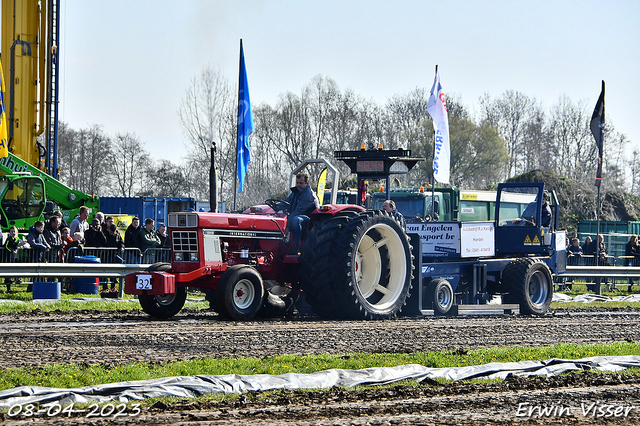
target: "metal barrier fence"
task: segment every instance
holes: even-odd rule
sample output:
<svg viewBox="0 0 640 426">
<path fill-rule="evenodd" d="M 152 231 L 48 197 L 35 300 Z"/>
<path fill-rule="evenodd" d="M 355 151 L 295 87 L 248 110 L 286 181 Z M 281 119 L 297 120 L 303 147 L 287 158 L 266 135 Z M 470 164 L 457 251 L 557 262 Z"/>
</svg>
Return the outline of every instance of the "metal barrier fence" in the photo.
<svg viewBox="0 0 640 426">
<path fill-rule="evenodd" d="M 23 248 L 14 253 L 0 247 L 0 277 L 4 278 L 8 289 L 12 279 L 23 278 L 30 278 L 48 281 L 62 281 L 67 289 L 71 278 L 99 278 L 103 288 L 109 287 L 115 288 L 117 280 L 119 297 L 123 296 L 124 285 L 123 280 L 125 276 L 131 273 L 145 270 L 151 264 L 157 262 L 171 262 L 170 248 L 156 249 L 148 249 L 143 253 L 139 248 L 128 248 L 121 250 L 116 248 L 98 247 L 72 247 L 67 252 L 57 249 L 47 251 L 29 248 Z"/>
<path fill-rule="evenodd" d="M 632 256 L 616 256 L 608 255 L 600 257 L 600 261 L 596 262 L 596 255 L 587 255 L 575 256 L 567 252 L 567 269 L 566 273 L 556 276 L 555 281 L 560 289 L 572 288 L 573 283 L 586 284 L 587 290 L 594 291 L 599 295 L 601 291 L 601 285 L 605 286 L 606 291 L 620 287 L 626 287 L 627 291 L 631 291 L 633 285 L 640 285 L 640 260 Z"/>
<path fill-rule="evenodd" d="M 618 262 L 616 257 L 611 255 L 601 256 L 600 262 L 596 263 L 596 255 L 585 255 L 575 256 L 568 253 L 567 260 L 567 266 L 619 266 Z M 624 264 L 620 264 L 621 267 Z"/>
<path fill-rule="evenodd" d="M 61 250 L 53 250 L 45 251 L 31 248 L 25 249 L 20 249 L 16 254 L 0 248 L 0 263 L 78 263 L 75 259 L 77 257 L 93 256 L 100 259 L 99 263 L 151 264 L 157 262 L 162 262 L 171 263 L 170 248 L 160 248 L 148 249 L 143 253 L 139 248 L 125 248 L 122 252 L 116 248 L 98 247 L 72 247 L 66 253 Z"/>
</svg>

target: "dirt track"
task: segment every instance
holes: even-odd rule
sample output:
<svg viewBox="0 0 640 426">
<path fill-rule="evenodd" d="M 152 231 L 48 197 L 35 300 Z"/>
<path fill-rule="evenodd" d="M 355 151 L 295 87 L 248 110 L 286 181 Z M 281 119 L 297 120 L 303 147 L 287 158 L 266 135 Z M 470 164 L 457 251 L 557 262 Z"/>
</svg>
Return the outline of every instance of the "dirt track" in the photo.
<svg viewBox="0 0 640 426">
<path fill-rule="evenodd" d="M 379 322 L 329 322 L 309 318 L 242 323 L 218 321 L 214 312 L 184 312 L 170 321 L 153 321 L 144 314 L 131 311 L 120 312 L 34 313 L 0 315 L 0 339 L 3 355 L 0 359 L 0 367 L 41 366 L 58 362 L 119 364 L 140 361 L 156 362 L 204 357 L 265 356 L 273 355 L 366 352 L 409 352 L 431 350 L 449 350 L 511 345 L 526 346 L 552 345 L 559 342 L 584 344 L 623 341 L 640 341 L 640 312 L 598 312 L 557 311 L 543 317 L 494 316 L 488 317 L 403 319 Z M 445 386 L 422 385 L 416 388 L 398 387 L 392 390 L 290 392 L 275 400 L 259 395 L 251 394 L 234 403 L 215 403 L 204 405 L 187 401 L 167 408 L 161 404 L 134 417 L 86 419 L 82 417 L 41 419 L 35 423 L 130 424 L 133 420 L 139 424 L 333 424 L 510 424 L 517 421 L 538 424 L 590 424 L 611 423 L 640 424 L 640 377 L 617 375 L 602 377 L 588 373 L 554 378 L 510 379 L 501 383 L 485 384 L 457 383 Z M 545 407 L 553 412 L 547 416 L 538 412 Z M 594 403 L 586 418 L 581 414 Z M 21 422 L 5 417 L 8 423 Z M 23 419 L 33 425 L 35 419 Z"/>
</svg>

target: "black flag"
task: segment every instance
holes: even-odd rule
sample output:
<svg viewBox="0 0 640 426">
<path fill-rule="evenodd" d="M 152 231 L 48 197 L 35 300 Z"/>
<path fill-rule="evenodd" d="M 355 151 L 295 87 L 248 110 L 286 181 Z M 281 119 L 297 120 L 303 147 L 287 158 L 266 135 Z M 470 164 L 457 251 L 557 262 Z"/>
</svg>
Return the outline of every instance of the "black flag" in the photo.
<svg viewBox="0 0 640 426">
<path fill-rule="evenodd" d="M 591 131 L 596 141 L 598 149 L 598 162 L 595 186 L 600 186 L 602 171 L 603 149 L 603 139 L 605 115 L 605 104 L 604 100 L 605 94 L 605 83 L 603 79 L 602 84 L 602 89 L 594 110 L 590 124 Z"/>
</svg>

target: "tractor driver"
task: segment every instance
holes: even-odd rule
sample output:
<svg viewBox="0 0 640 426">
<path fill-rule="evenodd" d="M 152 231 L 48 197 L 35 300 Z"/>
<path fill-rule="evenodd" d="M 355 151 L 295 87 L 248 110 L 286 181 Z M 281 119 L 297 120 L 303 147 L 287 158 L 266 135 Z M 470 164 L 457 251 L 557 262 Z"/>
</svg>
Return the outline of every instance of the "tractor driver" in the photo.
<svg viewBox="0 0 640 426">
<path fill-rule="evenodd" d="M 284 203 L 277 203 L 275 211 L 287 209 L 288 221 L 287 225 L 291 233 L 291 239 L 296 245 L 290 249 L 289 254 L 297 255 L 299 252 L 299 245 L 302 231 L 310 220 L 309 216 L 313 211 L 319 207 L 319 201 L 316 195 L 311 189 L 308 183 L 308 176 L 305 172 L 296 174 L 296 186 L 291 188 L 291 192 L 285 201 L 288 205 Z"/>
<path fill-rule="evenodd" d="M 535 226 L 535 216 L 537 205 L 536 201 L 530 203 L 522 214 L 521 217 L 513 220 L 514 224 L 524 225 Z M 543 193 L 542 203 L 541 220 L 541 227 L 550 227 L 552 216 L 552 212 L 550 207 L 548 203 L 548 195 L 545 193 Z"/>
</svg>

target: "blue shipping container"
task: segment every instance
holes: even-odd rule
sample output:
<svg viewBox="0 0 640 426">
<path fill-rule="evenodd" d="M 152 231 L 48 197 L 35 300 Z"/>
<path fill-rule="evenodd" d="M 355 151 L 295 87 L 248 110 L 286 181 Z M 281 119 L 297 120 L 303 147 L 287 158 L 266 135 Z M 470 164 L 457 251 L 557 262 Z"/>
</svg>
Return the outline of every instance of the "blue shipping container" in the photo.
<svg viewBox="0 0 640 426">
<path fill-rule="evenodd" d="M 143 224 L 146 218 L 151 218 L 155 220 L 156 224 L 156 229 L 159 223 L 167 224 L 168 213 L 173 212 L 179 212 L 195 208 L 195 200 L 190 197 L 100 197 L 100 210 L 107 216 L 111 214 L 124 214 L 138 216 Z"/>
</svg>

